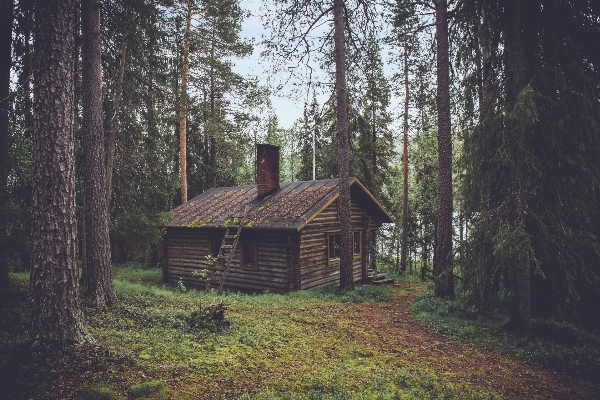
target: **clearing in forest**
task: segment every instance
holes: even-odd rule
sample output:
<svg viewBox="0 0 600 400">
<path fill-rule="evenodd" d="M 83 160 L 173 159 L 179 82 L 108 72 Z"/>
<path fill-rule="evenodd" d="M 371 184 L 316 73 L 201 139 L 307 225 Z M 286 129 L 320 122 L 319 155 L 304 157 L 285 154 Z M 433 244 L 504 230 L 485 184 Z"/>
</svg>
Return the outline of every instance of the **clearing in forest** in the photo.
<svg viewBox="0 0 600 400">
<path fill-rule="evenodd" d="M 297 292 L 285 295 L 268 293 L 258 295 L 228 294 L 221 297 L 228 309 L 224 315 L 231 325 L 218 332 L 201 329 L 203 312 L 214 299 L 214 294 L 180 288 L 179 292 L 157 285 L 160 270 L 116 269 L 115 281 L 120 301 L 112 310 L 86 309 L 86 323 L 100 345 L 71 357 L 49 356 L 45 358 L 28 350 L 24 336 L 27 324 L 25 310 L 19 305 L 26 297 L 26 277 L 13 276 L 13 299 L 3 302 L 0 345 L 0 390 L 11 398 L 94 398 L 317 399 L 391 399 L 456 398 L 591 399 L 600 397 L 600 385 L 533 365 L 496 351 L 438 334 L 410 314 L 408 304 L 425 290 L 424 285 L 404 282 L 389 287 L 359 286 L 354 293 L 336 294 L 333 290 Z"/>
</svg>

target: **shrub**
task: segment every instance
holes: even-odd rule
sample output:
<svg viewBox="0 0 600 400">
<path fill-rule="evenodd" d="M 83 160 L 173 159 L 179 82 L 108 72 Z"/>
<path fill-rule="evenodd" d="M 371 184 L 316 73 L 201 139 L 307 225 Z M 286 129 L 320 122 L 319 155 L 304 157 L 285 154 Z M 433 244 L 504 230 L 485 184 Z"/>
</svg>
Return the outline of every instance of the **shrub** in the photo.
<svg viewBox="0 0 600 400">
<path fill-rule="evenodd" d="M 153 395 L 161 395 L 167 393 L 167 386 L 165 382 L 161 381 L 152 381 L 148 382 L 132 385 L 130 389 L 130 395 L 135 399 L 146 397 Z"/>
<path fill-rule="evenodd" d="M 124 400 L 124 397 L 118 395 L 110 385 L 103 383 L 95 383 L 83 389 L 81 400 Z"/>
</svg>

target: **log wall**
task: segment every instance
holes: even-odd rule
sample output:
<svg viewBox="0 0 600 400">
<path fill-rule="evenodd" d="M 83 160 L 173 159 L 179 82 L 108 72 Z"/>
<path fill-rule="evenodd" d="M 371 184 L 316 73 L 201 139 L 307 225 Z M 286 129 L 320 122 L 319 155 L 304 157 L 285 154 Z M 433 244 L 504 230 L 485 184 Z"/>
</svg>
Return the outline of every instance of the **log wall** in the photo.
<svg viewBox="0 0 600 400">
<path fill-rule="evenodd" d="M 339 233 L 339 220 L 336 200 L 326 208 L 301 231 L 300 242 L 300 289 L 319 288 L 335 284 L 339 286 L 339 262 L 328 262 L 327 233 Z M 367 264 L 367 249 L 364 244 L 367 236 L 367 231 L 378 227 L 377 221 L 373 220 L 356 202 L 352 201 L 352 230 L 362 230 L 363 243 L 361 258 L 353 258 L 353 276 L 355 282 L 366 278 Z"/>
<path fill-rule="evenodd" d="M 285 233 L 252 232 L 252 236 L 257 238 L 258 266 L 256 270 L 241 269 L 239 263 L 244 235 L 238 244 L 223 287 L 228 290 L 249 292 L 267 290 L 278 292 L 284 292 L 289 291 L 290 287 L 287 263 L 289 255 L 286 250 L 288 239 Z M 180 278 L 186 286 L 201 286 L 201 281 L 192 275 L 194 270 L 208 269 L 212 274 L 216 270 L 212 283 L 213 287 L 218 286 L 224 269 L 222 260 L 219 267 L 206 265 L 205 258 L 210 251 L 210 239 L 206 230 L 194 228 L 169 228 L 165 240 L 168 251 L 165 256 L 168 282 L 176 283 Z"/>
<path fill-rule="evenodd" d="M 277 232 L 245 230 L 235 252 L 233 261 L 224 283 L 224 289 L 247 292 L 267 290 L 277 292 L 284 292 L 302 289 L 318 288 L 339 283 L 339 262 L 329 262 L 328 258 L 327 233 L 339 233 L 339 220 L 336 200 L 305 226 L 299 234 L 282 231 Z M 206 264 L 205 258 L 210 252 L 210 241 L 209 230 L 196 228 L 168 228 L 164 241 L 163 264 L 163 275 L 169 282 L 176 283 L 180 278 L 186 286 L 202 286 L 202 282 L 191 274 L 194 270 L 208 269 L 213 275 L 212 287 L 218 286 L 224 269 L 222 260 L 218 268 Z M 355 282 L 366 278 L 368 257 L 368 231 L 378 228 L 381 223 L 373 218 L 353 200 L 352 205 L 352 230 L 362 230 L 362 256 L 353 259 L 353 276 Z M 257 238 L 258 268 L 254 270 L 240 268 L 240 257 L 244 239 Z"/>
</svg>

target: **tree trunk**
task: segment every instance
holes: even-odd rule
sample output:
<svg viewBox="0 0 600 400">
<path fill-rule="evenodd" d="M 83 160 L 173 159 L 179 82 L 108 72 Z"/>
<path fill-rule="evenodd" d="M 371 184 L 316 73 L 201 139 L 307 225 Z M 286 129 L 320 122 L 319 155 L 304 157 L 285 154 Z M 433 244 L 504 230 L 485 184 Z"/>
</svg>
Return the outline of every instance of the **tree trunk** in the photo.
<svg viewBox="0 0 600 400">
<path fill-rule="evenodd" d="M 336 103 L 337 125 L 338 159 L 339 189 L 340 188 L 339 200 L 340 226 L 340 288 L 345 289 L 354 289 L 353 279 L 351 245 L 351 205 L 349 179 L 349 147 L 347 105 L 347 95 L 345 53 L 345 37 L 344 4 L 343 0 L 334 0 L 334 30 L 336 77 Z"/>
<path fill-rule="evenodd" d="M 186 22 L 186 29 L 184 43 L 184 53 L 181 90 L 180 119 L 179 135 L 180 153 L 180 162 L 179 164 L 180 170 L 181 200 L 183 205 L 183 203 L 187 202 L 187 166 L 186 129 L 187 97 L 187 84 L 189 68 L 189 51 L 192 15 L 192 1 L 188 1 L 188 6 Z"/>
<path fill-rule="evenodd" d="M 211 184 L 213 188 L 217 188 L 217 171 L 216 148 L 216 130 L 215 99 L 215 79 L 214 75 L 215 45 L 215 36 L 216 22 L 213 20 L 212 31 L 211 55 L 210 78 L 210 125 L 210 162 L 212 174 L 212 180 Z"/>
<path fill-rule="evenodd" d="M 75 210 L 74 125 L 73 105 L 74 93 L 74 0 L 50 1 L 39 1 L 35 5 L 35 42 L 34 107 L 35 111 L 33 161 L 32 250 L 32 266 L 30 282 L 31 310 L 31 339 L 39 343 L 57 345 L 61 347 L 93 340 L 85 330 L 79 295 L 77 255 L 77 227 Z"/>
<path fill-rule="evenodd" d="M 81 86 L 82 86 L 80 57 L 81 53 L 81 40 L 76 40 L 74 70 L 75 92 L 73 105 L 74 123 L 74 133 L 75 141 L 79 144 L 79 148 L 84 149 L 84 140 L 82 127 L 79 122 L 81 119 L 79 114 L 80 110 Z M 78 217 L 81 221 L 81 229 L 77 232 L 81 235 L 78 239 L 79 245 L 79 258 L 81 262 L 81 270 L 79 280 L 81 287 L 81 282 L 85 281 L 87 272 L 87 253 L 86 248 L 87 244 L 86 239 L 85 200 L 85 195 L 83 195 L 82 204 Z M 81 1 L 75 1 L 75 30 L 76 38 L 81 38 Z M 76 191 L 83 194 L 85 193 L 85 187 L 81 188 L 76 187 Z M 85 162 L 80 160 L 81 164 L 81 171 L 85 171 Z M 77 170 L 77 149 L 76 151 L 76 172 Z M 80 181 L 76 177 L 76 183 Z"/>
<path fill-rule="evenodd" d="M 482 44 L 482 76 L 480 102 L 480 114 L 487 112 L 487 105 L 491 104 L 490 100 L 492 81 L 492 51 L 489 23 L 489 17 L 488 4 L 484 2 L 481 7 L 481 29 L 483 33 L 483 36 L 481 40 Z"/>
<path fill-rule="evenodd" d="M 9 284 L 8 261 L 7 253 L 8 247 L 8 213 L 7 206 L 9 197 L 8 182 L 9 168 L 8 135 L 10 103 L 10 73 L 12 61 L 11 49 L 12 45 L 13 0 L 3 1 L 0 7 L 0 288 L 5 288 Z"/>
<path fill-rule="evenodd" d="M 122 38 L 122 45 L 119 58 L 119 67 L 115 91 L 115 96 L 112 109 L 111 117 L 107 139 L 106 170 L 106 186 L 107 208 L 109 216 L 112 193 L 112 181 L 114 166 L 115 153 L 117 137 L 117 131 L 119 123 L 119 112 L 120 104 L 122 99 L 125 64 L 127 52 L 127 43 L 129 32 L 128 27 L 126 24 Z M 129 17 L 130 8 L 128 6 L 127 14 Z"/>
<path fill-rule="evenodd" d="M 102 77 L 100 31 L 100 10 L 101 4 L 99 0 L 82 0 L 82 66 L 83 122 L 85 169 L 85 194 L 86 260 L 87 272 L 82 278 L 82 291 L 85 297 L 89 298 L 94 305 L 103 306 L 112 304 L 118 300 L 113 285 L 110 259 L 110 247 L 108 223 L 106 188 L 106 180 L 102 102 Z"/>
<path fill-rule="evenodd" d="M 507 108 L 512 109 L 517 101 L 519 95 L 526 85 L 525 72 L 525 53 L 523 39 L 523 26 L 522 11 L 523 5 L 520 0 L 512 0 L 507 3 L 505 12 L 509 21 L 505 39 L 506 78 Z M 518 252 L 522 249 L 522 243 L 516 242 L 510 274 L 511 279 L 512 307 L 510 324 L 514 329 L 529 332 L 531 328 L 530 293 L 530 281 L 531 275 L 530 266 L 525 255 Z M 514 205 L 508 212 L 512 214 L 506 217 L 511 230 L 525 232 L 525 219 L 527 204 L 523 182 L 520 176 L 524 170 L 523 159 L 517 153 L 513 174 L 511 192 L 511 199 Z M 510 128 L 514 130 L 511 136 L 516 142 L 516 148 L 522 150 L 525 146 L 524 142 L 525 133 L 523 123 L 519 123 Z"/>
<path fill-rule="evenodd" d="M 407 250 L 408 228 L 408 124 L 409 90 L 409 84 L 408 75 L 409 71 L 408 66 L 408 48 L 407 41 L 405 38 L 404 53 L 404 77 L 405 93 L 403 131 L 403 202 L 402 225 L 401 267 L 399 272 L 405 273 L 407 265 Z"/>
<path fill-rule="evenodd" d="M 437 79 L 438 143 L 438 212 L 437 239 L 435 249 L 434 273 L 435 285 L 435 295 L 441 297 L 450 297 L 454 295 L 454 284 L 451 260 L 452 244 L 452 153 L 450 111 L 450 93 L 449 60 L 447 0 L 434 0 L 436 12 Z"/>
</svg>

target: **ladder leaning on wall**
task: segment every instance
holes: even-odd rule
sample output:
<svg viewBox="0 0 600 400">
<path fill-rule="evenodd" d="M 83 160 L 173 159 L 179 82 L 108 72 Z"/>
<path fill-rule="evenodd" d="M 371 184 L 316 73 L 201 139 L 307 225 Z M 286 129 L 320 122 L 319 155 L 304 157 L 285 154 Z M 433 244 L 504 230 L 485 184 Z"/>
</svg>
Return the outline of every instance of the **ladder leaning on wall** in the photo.
<svg viewBox="0 0 600 400">
<path fill-rule="evenodd" d="M 221 293 L 225 279 L 231 265 L 234 253 L 238 243 L 249 207 L 249 205 L 246 205 L 242 216 L 231 216 L 227 223 L 226 230 L 217 258 L 217 262 L 221 259 L 225 259 L 225 268 L 221 276 L 217 294 Z M 234 230 L 237 229 L 236 234 L 230 234 L 230 230 Z M 218 264 L 215 270 L 215 275 L 218 270 Z"/>
</svg>

